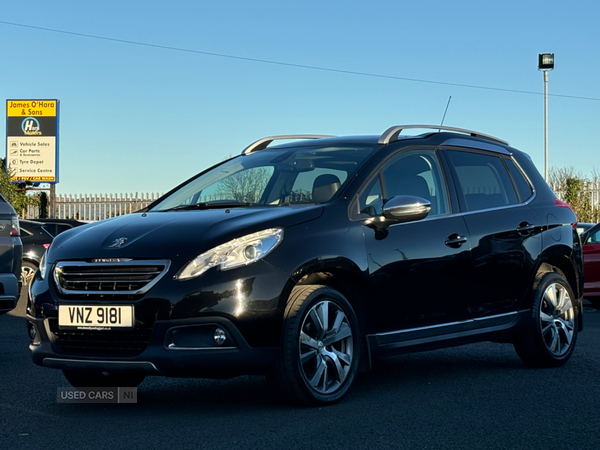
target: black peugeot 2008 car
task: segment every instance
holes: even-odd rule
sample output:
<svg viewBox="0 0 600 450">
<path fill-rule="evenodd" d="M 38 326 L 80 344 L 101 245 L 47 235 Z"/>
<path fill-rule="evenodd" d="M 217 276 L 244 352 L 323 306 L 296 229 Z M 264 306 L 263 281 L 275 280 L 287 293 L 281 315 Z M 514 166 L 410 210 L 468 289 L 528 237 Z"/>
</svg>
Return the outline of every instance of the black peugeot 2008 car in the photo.
<svg viewBox="0 0 600 450">
<path fill-rule="evenodd" d="M 573 211 L 550 190 L 528 156 L 499 139 L 471 131 L 447 127 L 415 125 L 392 127 L 380 136 L 328 137 L 309 135 L 267 137 L 249 146 L 238 156 L 221 163 L 188 180 L 140 212 L 65 231 L 53 240 L 31 285 L 27 312 L 31 357 L 36 364 L 61 370 L 73 386 L 138 386 L 147 375 L 211 377 L 263 372 L 283 396 L 298 404 L 323 405 L 339 401 L 348 391 L 358 370 L 368 370 L 374 357 L 486 341 L 512 343 L 524 364 L 540 367 L 562 366 L 571 356 L 582 324 L 582 255 Z M 426 134 L 404 136 L 402 129 L 427 128 Z M 271 145 L 276 139 L 286 139 L 285 144 Z"/>
</svg>

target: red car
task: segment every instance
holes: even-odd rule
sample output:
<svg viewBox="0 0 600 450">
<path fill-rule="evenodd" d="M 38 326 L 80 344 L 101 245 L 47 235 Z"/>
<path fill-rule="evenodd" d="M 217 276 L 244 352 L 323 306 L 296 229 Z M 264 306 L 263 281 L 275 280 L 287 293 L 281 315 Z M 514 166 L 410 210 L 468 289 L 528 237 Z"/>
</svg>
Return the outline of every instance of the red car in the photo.
<svg viewBox="0 0 600 450">
<path fill-rule="evenodd" d="M 581 234 L 581 239 L 584 257 L 584 298 L 591 302 L 594 307 L 600 308 L 600 224 L 597 224 Z"/>
</svg>

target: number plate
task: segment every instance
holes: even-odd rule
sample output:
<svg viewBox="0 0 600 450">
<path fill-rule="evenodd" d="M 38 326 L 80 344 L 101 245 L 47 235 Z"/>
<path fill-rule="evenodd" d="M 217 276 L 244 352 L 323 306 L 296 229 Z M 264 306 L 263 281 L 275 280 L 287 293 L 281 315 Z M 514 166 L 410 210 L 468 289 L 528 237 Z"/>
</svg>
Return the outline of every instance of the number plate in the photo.
<svg viewBox="0 0 600 450">
<path fill-rule="evenodd" d="M 109 330 L 114 327 L 125 328 L 129 328 L 133 327 L 133 306 L 109 306 L 87 305 L 59 305 L 58 323 L 60 328 L 105 330 Z"/>
</svg>

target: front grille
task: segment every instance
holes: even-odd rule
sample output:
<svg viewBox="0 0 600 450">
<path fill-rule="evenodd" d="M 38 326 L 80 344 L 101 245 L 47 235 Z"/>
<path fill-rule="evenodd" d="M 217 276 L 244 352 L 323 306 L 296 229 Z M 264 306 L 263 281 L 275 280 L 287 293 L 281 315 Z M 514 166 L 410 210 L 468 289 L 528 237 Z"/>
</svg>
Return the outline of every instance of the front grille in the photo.
<svg viewBox="0 0 600 450">
<path fill-rule="evenodd" d="M 60 330 L 56 320 L 50 320 L 50 329 L 55 338 L 55 342 L 62 351 L 67 352 L 106 355 L 122 355 L 133 356 L 141 354 L 149 345 L 152 329 L 150 328 L 138 328 L 127 330 L 105 330 L 101 331 L 87 330 Z"/>
<path fill-rule="evenodd" d="M 169 260 L 117 260 L 111 259 L 106 262 L 70 261 L 62 261 L 57 263 L 53 272 L 54 280 L 60 293 L 64 295 L 78 295 L 82 296 L 99 295 L 109 296 L 114 299 L 123 296 L 131 298 L 144 294 L 154 286 L 168 271 L 170 264 Z"/>
</svg>

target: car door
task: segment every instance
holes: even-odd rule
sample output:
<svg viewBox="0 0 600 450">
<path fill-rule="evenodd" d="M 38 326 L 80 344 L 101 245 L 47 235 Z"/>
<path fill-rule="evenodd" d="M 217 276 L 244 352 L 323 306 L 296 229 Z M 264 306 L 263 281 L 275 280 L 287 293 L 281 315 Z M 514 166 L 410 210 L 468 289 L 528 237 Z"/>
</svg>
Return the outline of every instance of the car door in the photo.
<svg viewBox="0 0 600 450">
<path fill-rule="evenodd" d="M 364 233 L 371 289 L 366 307 L 372 309 L 368 313 L 370 332 L 386 332 L 384 339 L 387 343 L 415 338 L 408 331 L 420 328 L 424 334 L 445 332 L 438 326 L 468 319 L 467 301 L 463 294 L 470 271 L 470 256 L 469 233 L 462 217 L 451 213 L 450 201 L 443 171 L 436 150 L 416 149 L 401 152 L 384 164 L 364 190 L 360 197 L 361 211 L 375 217 L 382 215 L 382 208 L 387 200 L 397 195 L 411 195 L 419 197 L 431 202 L 431 211 L 425 219 L 412 222 L 393 224 L 383 231 L 364 226 Z"/>
<path fill-rule="evenodd" d="M 600 225 L 596 225 L 583 235 L 584 240 L 583 244 L 584 268 L 584 296 L 600 296 Z"/>
<path fill-rule="evenodd" d="M 533 192 L 508 154 L 461 149 L 451 149 L 443 152 L 448 162 L 465 222 L 471 239 L 471 251 L 473 266 L 472 302 L 469 308 L 474 319 L 485 319 L 488 325 L 505 323 L 511 321 L 523 297 L 533 280 L 535 268 L 535 256 L 540 253 L 542 224 L 536 213 L 528 206 L 527 201 Z"/>
</svg>

